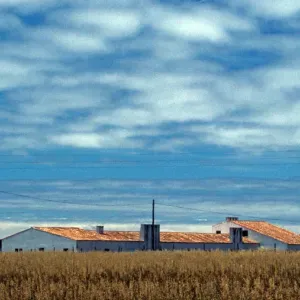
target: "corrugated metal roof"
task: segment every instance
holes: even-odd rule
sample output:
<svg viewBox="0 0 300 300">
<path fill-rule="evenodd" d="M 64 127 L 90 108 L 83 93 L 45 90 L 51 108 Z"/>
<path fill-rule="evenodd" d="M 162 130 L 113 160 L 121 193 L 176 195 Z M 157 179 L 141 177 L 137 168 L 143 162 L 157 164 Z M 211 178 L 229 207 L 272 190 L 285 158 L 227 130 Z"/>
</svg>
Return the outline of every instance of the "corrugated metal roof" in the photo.
<svg viewBox="0 0 300 300">
<path fill-rule="evenodd" d="M 139 241 L 139 232 L 123 231 L 107 231 L 106 230 L 104 234 L 100 234 L 95 231 L 91 230 L 87 230 L 75 227 L 33 227 L 36 229 L 53 234 L 65 237 L 74 240 L 92 240 L 115 241 Z"/>
<path fill-rule="evenodd" d="M 300 236 L 292 232 L 264 221 L 230 221 L 233 223 L 240 226 L 259 233 L 270 237 L 287 244 L 300 244 Z"/>
<path fill-rule="evenodd" d="M 38 230 L 39 230 L 64 237 L 74 240 L 116 241 L 140 241 L 140 233 L 136 231 L 106 231 L 102 234 L 100 234 L 95 231 L 90 230 L 86 230 L 75 227 L 33 227 Z M 229 234 L 221 234 L 199 233 L 168 232 L 160 232 L 160 241 L 173 243 L 177 242 L 188 243 L 230 243 Z M 256 243 L 256 242 L 247 238 L 243 238 L 243 243 Z"/>
<path fill-rule="evenodd" d="M 161 232 L 160 235 L 160 241 L 163 242 L 169 242 L 196 243 L 230 243 L 230 241 L 229 234 L 225 234 L 203 233 L 181 232 Z M 258 243 L 248 238 L 243 238 L 243 242 L 246 243 Z"/>
</svg>

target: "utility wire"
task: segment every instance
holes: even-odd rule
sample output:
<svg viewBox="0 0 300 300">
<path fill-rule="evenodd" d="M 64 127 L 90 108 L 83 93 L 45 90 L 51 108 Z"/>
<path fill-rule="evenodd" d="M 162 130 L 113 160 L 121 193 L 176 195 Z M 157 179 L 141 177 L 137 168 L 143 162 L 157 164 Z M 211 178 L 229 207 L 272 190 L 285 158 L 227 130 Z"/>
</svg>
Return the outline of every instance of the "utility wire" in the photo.
<svg viewBox="0 0 300 300">
<path fill-rule="evenodd" d="M 144 164 L 137 164 L 133 163 L 131 164 L 127 164 L 121 163 L 113 165 L 102 165 L 82 166 L 58 165 L 54 165 L 44 164 L 41 166 L 21 167 L 23 166 L 17 167 L 0 167 L 0 170 L 31 170 L 40 169 L 46 167 L 46 168 L 67 169 L 103 169 L 131 167 L 139 168 L 162 167 L 166 168 L 167 167 L 175 168 L 178 167 L 191 167 L 189 166 L 198 167 L 228 167 L 259 166 L 257 167 L 264 166 L 269 166 L 296 165 L 300 165 L 300 162 L 291 162 L 269 163 L 237 163 L 235 162 L 223 164 L 217 163 L 203 163 L 197 164 L 193 163 L 187 164 L 188 163 L 176 164 L 153 164 L 153 162 L 148 162 L 150 163 L 145 162 Z"/>
<path fill-rule="evenodd" d="M 89 203 L 74 203 L 74 202 L 48 199 L 38 197 L 27 195 L 0 190 L 0 193 L 19 197 L 24 198 L 46 202 L 56 203 L 63 204 L 77 205 L 88 206 L 110 207 L 123 207 L 132 206 L 130 207 L 139 206 L 144 206 L 149 204 L 126 203 L 128 204 L 105 204 L 93 203 L 95 204 Z"/>
<path fill-rule="evenodd" d="M 125 207 L 129 206 L 133 207 L 138 206 L 144 206 L 149 204 L 126 203 L 128 204 L 97 204 L 86 203 L 88 204 L 80 203 L 76 203 L 68 201 L 55 200 L 42 198 L 23 194 L 16 193 L 0 190 L 1 195 L 2 194 L 6 194 L 24 198 L 46 202 L 75 205 L 91 206 L 108 207 Z M 156 202 L 157 205 L 162 206 L 175 208 L 193 211 L 199 212 L 210 213 L 221 215 L 226 215 L 230 214 L 233 215 L 237 215 L 237 214 L 226 211 L 220 212 L 222 211 L 209 210 L 193 208 L 179 205 L 163 204 L 165 203 Z M 259 217 L 258 216 L 238 214 L 238 216 L 243 217 L 254 219 L 260 219 L 264 220 L 277 221 L 293 223 L 293 221 L 289 221 L 281 218 L 277 218 Z"/>
<path fill-rule="evenodd" d="M 181 209 L 194 211 L 198 212 L 211 213 L 221 215 L 226 215 L 226 216 L 230 215 L 234 215 L 239 217 L 243 217 L 247 218 L 264 220 L 275 221 L 288 222 L 295 223 L 297 222 L 295 222 L 280 218 L 271 218 L 258 216 L 248 215 L 239 214 L 228 212 L 224 212 L 212 210 L 199 209 L 188 207 L 177 205 L 164 204 L 164 203 L 157 202 L 156 204 L 160 206 L 170 207 L 175 208 Z M 299 223 L 298 221 L 297 224 Z"/>
<path fill-rule="evenodd" d="M 270 157 L 269 158 L 263 157 L 254 161 L 251 161 L 251 158 L 247 158 L 248 162 L 244 162 L 245 159 L 235 157 L 229 158 L 216 158 L 212 157 L 204 159 L 203 158 L 195 159 L 145 159 L 141 160 L 123 159 L 106 159 L 85 161 L 75 160 L 59 160 L 37 161 L 1 161 L 0 159 L 0 164 L 21 164 L 28 165 L 32 164 L 41 165 L 51 165 L 64 164 L 75 165 L 86 164 L 90 165 L 101 164 L 122 164 L 155 163 L 185 163 L 218 164 L 236 163 L 241 164 L 251 164 L 249 165 L 256 164 L 262 165 L 267 164 L 273 164 L 272 160 L 277 164 L 293 163 L 299 164 L 299 161 L 291 161 L 293 160 L 300 159 L 300 157 L 288 157 Z M 258 160 L 264 160 L 267 159 L 271 162 L 262 162 Z M 279 163 L 277 162 L 279 159 Z"/>
<path fill-rule="evenodd" d="M 136 155 L 134 156 L 141 155 L 145 156 L 156 155 L 175 155 L 182 154 L 193 155 L 197 155 L 207 153 L 206 151 L 194 151 L 190 150 L 192 151 L 159 151 L 144 152 L 132 151 L 124 151 L 123 154 L 126 155 Z M 81 153 L 72 153 L 71 155 L 66 153 L 46 153 L 24 154 L 16 154 L 0 153 L 0 158 L 1 156 L 5 157 L 9 156 L 16 157 L 20 157 L 41 156 L 39 157 L 46 156 L 58 156 L 56 155 L 71 157 L 69 156 L 77 157 L 82 156 L 86 157 L 87 155 L 90 156 L 99 156 L 99 151 L 96 153 L 98 154 L 90 153 L 85 154 Z M 249 152 L 242 152 L 248 155 L 252 153 L 262 153 L 262 154 L 269 153 L 275 154 L 280 153 L 296 153 L 300 154 L 300 148 L 298 149 L 284 149 L 280 148 L 282 149 L 260 151 L 248 153 Z M 119 151 L 108 150 L 102 151 L 100 149 L 100 155 L 107 154 L 119 154 Z M 233 154 L 229 154 L 232 155 L 236 155 L 234 152 Z M 260 154 L 256 154 L 259 156 Z"/>
<path fill-rule="evenodd" d="M 109 181 L 113 180 L 129 182 L 134 181 L 140 182 L 147 181 L 154 181 L 152 182 L 161 181 L 187 181 L 185 182 L 194 181 L 208 181 L 212 180 L 229 181 L 234 181 L 232 180 L 244 182 L 251 181 L 272 183 L 273 182 L 275 183 L 279 181 L 282 182 L 300 182 L 300 176 L 286 177 L 281 178 L 277 177 L 273 178 L 255 177 L 235 177 L 229 176 L 231 177 L 200 177 L 180 179 L 181 178 L 162 178 L 164 179 L 147 177 L 148 178 L 129 178 L 129 179 L 122 177 L 118 178 L 110 177 L 89 178 L 77 179 L 76 178 L 70 179 L 70 177 L 66 178 L 54 178 L 32 179 L 26 179 L 22 178 L 12 179 L 0 179 L 0 182 L 39 182 L 37 183 L 44 182 L 49 182 L 53 183 L 62 181 L 75 182 L 86 182 L 105 181 Z"/>
</svg>

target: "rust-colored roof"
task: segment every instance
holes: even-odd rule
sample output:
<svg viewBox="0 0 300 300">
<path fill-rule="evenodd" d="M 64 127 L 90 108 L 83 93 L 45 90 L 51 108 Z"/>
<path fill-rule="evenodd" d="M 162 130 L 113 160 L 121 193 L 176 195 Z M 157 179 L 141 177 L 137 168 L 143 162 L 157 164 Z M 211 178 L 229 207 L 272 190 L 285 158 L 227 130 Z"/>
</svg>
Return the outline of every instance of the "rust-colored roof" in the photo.
<svg viewBox="0 0 300 300">
<path fill-rule="evenodd" d="M 230 241 L 229 234 L 224 234 L 206 233 L 202 233 L 182 232 L 161 232 L 160 235 L 160 241 L 163 242 L 168 242 L 173 243 L 171 242 L 193 243 L 230 243 Z M 248 238 L 243 238 L 243 242 L 246 243 L 258 243 Z"/>
<path fill-rule="evenodd" d="M 139 232 L 125 231 L 105 231 L 104 234 L 100 234 L 93 230 L 87 230 L 75 227 L 33 227 L 36 229 L 53 234 L 68 238 L 74 240 L 92 240 L 115 241 L 139 241 Z"/>
<path fill-rule="evenodd" d="M 287 244 L 300 244 L 300 236 L 292 232 L 264 221 L 230 221 L 233 223 L 240 226 L 264 235 L 270 237 Z"/>
<path fill-rule="evenodd" d="M 39 230 L 64 237 L 74 240 L 89 240 L 112 241 L 140 241 L 140 233 L 136 231 L 106 231 L 102 234 L 97 233 L 96 231 L 90 230 L 86 230 L 75 227 L 33 227 L 38 230 Z M 170 232 L 160 232 L 160 241 L 173 243 L 177 242 L 188 243 L 230 243 L 229 234 L 196 233 Z M 243 238 L 243 243 L 256 243 L 256 242 L 247 238 Z"/>
</svg>

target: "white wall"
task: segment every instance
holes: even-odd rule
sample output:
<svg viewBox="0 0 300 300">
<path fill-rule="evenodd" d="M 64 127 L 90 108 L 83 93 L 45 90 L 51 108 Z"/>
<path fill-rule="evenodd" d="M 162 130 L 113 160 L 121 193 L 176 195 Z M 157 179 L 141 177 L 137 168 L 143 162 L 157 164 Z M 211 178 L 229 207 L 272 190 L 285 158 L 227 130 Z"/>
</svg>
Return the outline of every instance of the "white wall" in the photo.
<svg viewBox="0 0 300 300">
<path fill-rule="evenodd" d="M 227 250 L 231 249 L 232 244 L 218 244 L 194 243 L 174 243 L 168 242 L 166 243 L 161 243 L 161 249 L 164 250 L 214 250 L 218 249 L 223 250 Z"/>
<path fill-rule="evenodd" d="M 267 249 L 274 249 L 276 244 L 276 250 L 287 250 L 287 244 L 281 242 L 277 240 L 267 236 L 261 234 L 243 227 L 242 226 L 243 230 L 248 230 L 248 237 L 253 240 L 259 242 L 261 247 L 263 247 Z M 221 230 L 221 233 L 229 233 L 230 227 L 235 227 L 240 228 L 242 227 L 231 222 L 222 222 L 224 223 L 217 224 L 213 226 L 213 230 L 214 234 L 217 230 Z"/>
<path fill-rule="evenodd" d="M 161 246 L 162 250 L 203 250 L 207 251 L 212 250 L 234 250 L 234 245 L 231 243 L 161 243 Z M 239 244 L 239 249 L 242 250 L 256 250 L 259 246 L 260 245 L 254 244 Z"/>
<path fill-rule="evenodd" d="M 124 252 L 128 252 L 140 250 L 143 250 L 144 246 L 144 242 L 133 242 L 111 241 L 77 241 L 77 249 L 79 252 L 100 251 L 105 251 L 105 249 L 110 250 L 108 251 L 119 252 L 117 251 Z"/>
<path fill-rule="evenodd" d="M 71 251 L 76 250 L 76 241 L 71 240 L 66 238 L 54 235 L 32 228 L 9 237 L 2 240 L 2 252 L 13 252 L 17 249 L 22 249 L 22 251 L 39 251 L 39 248 L 43 248 L 47 251 L 61 251 L 64 249 L 68 249 Z"/>
<path fill-rule="evenodd" d="M 233 223 L 229 222 L 222 222 L 224 223 L 220 223 L 212 226 L 212 232 L 215 233 L 219 230 L 220 231 L 222 232 L 220 233 L 225 233 L 229 234 L 230 232 L 230 228 L 239 228 L 241 227 Z"/>
<path fill-rule="evenodd" d="M 250 230 L 248 230 L 249 238 L 254 240 L 260 242 L 261 246 L 262 247 L 266 249 L 283 250 L 287 250 L 287 244 L 281 242 L 277 240 L 267 236 L 261 234 Z M 247 230 L 246 227 L 245 230 Z M 275 247 L 276 244 L 276 249 Z"/>
</svg>

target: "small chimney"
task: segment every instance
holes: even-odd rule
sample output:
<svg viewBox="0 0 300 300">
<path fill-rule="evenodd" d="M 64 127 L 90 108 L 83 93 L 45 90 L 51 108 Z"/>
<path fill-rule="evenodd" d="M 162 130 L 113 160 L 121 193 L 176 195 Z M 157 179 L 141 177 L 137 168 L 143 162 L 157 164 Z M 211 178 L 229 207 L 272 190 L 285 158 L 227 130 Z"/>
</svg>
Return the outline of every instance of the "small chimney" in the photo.
<svg viewBox="0 0 300 300">
<path fill-rule="evenodd" d="M 238 217 L 226 217 L 226 222 L 237 221 L 238 221 Z"/>
<path fill-rule="evenodd" d="M 96 226 L 96 232 L 100 234 L 104 234 L 104 226 Z"/>
</svg>

